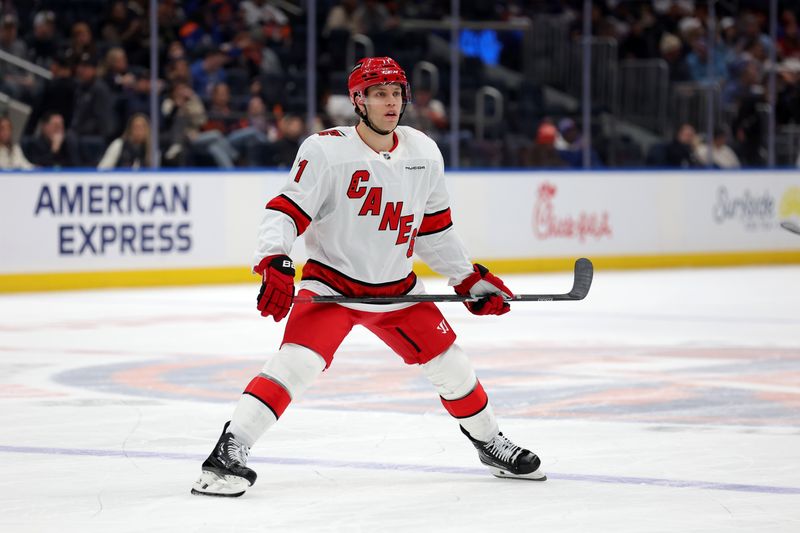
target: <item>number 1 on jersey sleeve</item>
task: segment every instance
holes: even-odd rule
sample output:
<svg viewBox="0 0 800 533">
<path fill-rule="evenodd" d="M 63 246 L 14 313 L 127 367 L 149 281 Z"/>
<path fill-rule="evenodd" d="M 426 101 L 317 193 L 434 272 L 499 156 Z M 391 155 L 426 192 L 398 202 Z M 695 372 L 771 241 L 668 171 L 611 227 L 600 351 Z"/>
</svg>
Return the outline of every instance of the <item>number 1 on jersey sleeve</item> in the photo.
<svg viewBox="0 0 800 533">
<path fill-rule="evenodd" d="M 308 160 L 301 160 L 299 163 L 299 167 L 296 175 L 294 179 L 294 182 L 299 182 L 306 167 L 308 163 Z"/>
</svg>

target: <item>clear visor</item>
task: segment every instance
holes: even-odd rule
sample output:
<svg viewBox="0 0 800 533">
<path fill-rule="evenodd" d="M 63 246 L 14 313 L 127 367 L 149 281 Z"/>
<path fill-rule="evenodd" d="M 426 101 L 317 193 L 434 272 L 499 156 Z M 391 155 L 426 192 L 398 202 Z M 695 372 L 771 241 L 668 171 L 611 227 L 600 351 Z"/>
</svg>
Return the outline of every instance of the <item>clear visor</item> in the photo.
<svg viewBox="0 0 800 533">
<path fill-rule="evenodd" d="M 399 107 L 408 102 L 409 97 L 407 88 L 398 83 L 385 84 L 372 86 L 367 89 L 364 94 L 358 98 L 358 102 L 371 107 L 377 105 L 386 105 L 395 104 Z"/>
</svg>

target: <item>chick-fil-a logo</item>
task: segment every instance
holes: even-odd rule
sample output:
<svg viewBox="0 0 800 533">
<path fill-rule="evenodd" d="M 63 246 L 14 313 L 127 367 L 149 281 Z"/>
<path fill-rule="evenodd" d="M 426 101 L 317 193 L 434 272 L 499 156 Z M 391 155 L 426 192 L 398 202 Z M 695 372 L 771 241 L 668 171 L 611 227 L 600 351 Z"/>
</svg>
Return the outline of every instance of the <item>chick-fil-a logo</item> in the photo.
<svg viewBox="0 0 800 533">
<path fill-rule="evenodd" d="M 533 212 L 533 231 L 535 236 L 540 239 L 558 238 L 577 239 L 583 243 L 589 236 L 598 239 L 612 236 L 612 231 L 609 221 L 609 211 L 590 213 L 582 211 L 576 216 L 566 215 L 560 215 L 555 212 L 553 200 L 557 192 L 556 186 L 548 182 L 544 182 L 539 186 Z"/>
</svg>

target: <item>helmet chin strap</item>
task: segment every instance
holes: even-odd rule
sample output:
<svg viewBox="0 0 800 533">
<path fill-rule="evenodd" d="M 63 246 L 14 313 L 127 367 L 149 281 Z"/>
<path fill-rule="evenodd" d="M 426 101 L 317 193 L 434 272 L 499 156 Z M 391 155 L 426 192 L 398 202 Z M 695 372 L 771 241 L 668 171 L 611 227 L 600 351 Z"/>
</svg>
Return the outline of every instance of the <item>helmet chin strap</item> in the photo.
<svg viewBox="0 0 800 533">
<path fill-rule="evenodd" d="M 368 127 L 375 132 L 380 135 L 389 135 L 396 129 L 397 125 L 390 130 L 381 130 L 375 127 L 369 119 L 366 112 L 362 112 L 358 106 L 355 106 L 355 112 Z M 403 115 L 406 108 L 407 103 L 404 102 L 402 105 L 401 110 L 398 117 L 398 124 Z"/>
</svg>

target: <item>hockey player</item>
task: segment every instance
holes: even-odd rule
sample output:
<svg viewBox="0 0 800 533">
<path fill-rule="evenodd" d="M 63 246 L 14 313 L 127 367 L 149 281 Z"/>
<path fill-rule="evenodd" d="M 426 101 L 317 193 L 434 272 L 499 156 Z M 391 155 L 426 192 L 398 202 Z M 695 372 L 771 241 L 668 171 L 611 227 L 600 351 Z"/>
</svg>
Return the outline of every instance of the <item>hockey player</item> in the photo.
<svg viewBox="0 0 800 533">
<path fill-rule="evenodd" d="M 360 121 L 356 127 L 343 127 L 314 134 L 303 142 L 282 192 L 267 203 L 260 229 L 253 270 L 263 277 L 256 305 L 262 316 L 272 316 L 276 323 L 289 314 L 281 346 L 247 386 L 191 492 L 217 496 L 239 496 L 256 481 L 256 473 L 246 465 L 250 448 L 276 422 L 292 400 L 297 399 L 332 362 L 336 350 L 356 323 L 373 332 L 408 364 L 418 365 L 440 396 L 445 409 L 457 419 L 464 434 L 477 449 L 480 460 L 498 477 L 545 480 L 538 457 L 502 435 L 486 394 L 464 352 L 454 343 L 456 335 L 433 302 L 382 305 L 293 303 L 295 269 L 289 256 L 295 239 L 305 233 L 309 259 L 303 268 L 298 295 L 383 296 L 424 293 L 424 288 L 411 269 L 413 253 L 447 278 L 456 293 L 480 298 L 465 304 L 474 315 L 502 315 L 511 309 L 502 296 L 512 294 L 502 281 L 481 265 L 471 263 L 464 247 L 453 228 L 442 157 L 435 142 L 414 128 L 397 125 L 412 94 L 405 73 L 391 57 L 372 57 L 358 61 L 348 79 L 349 95 Z"/>
</svg>

